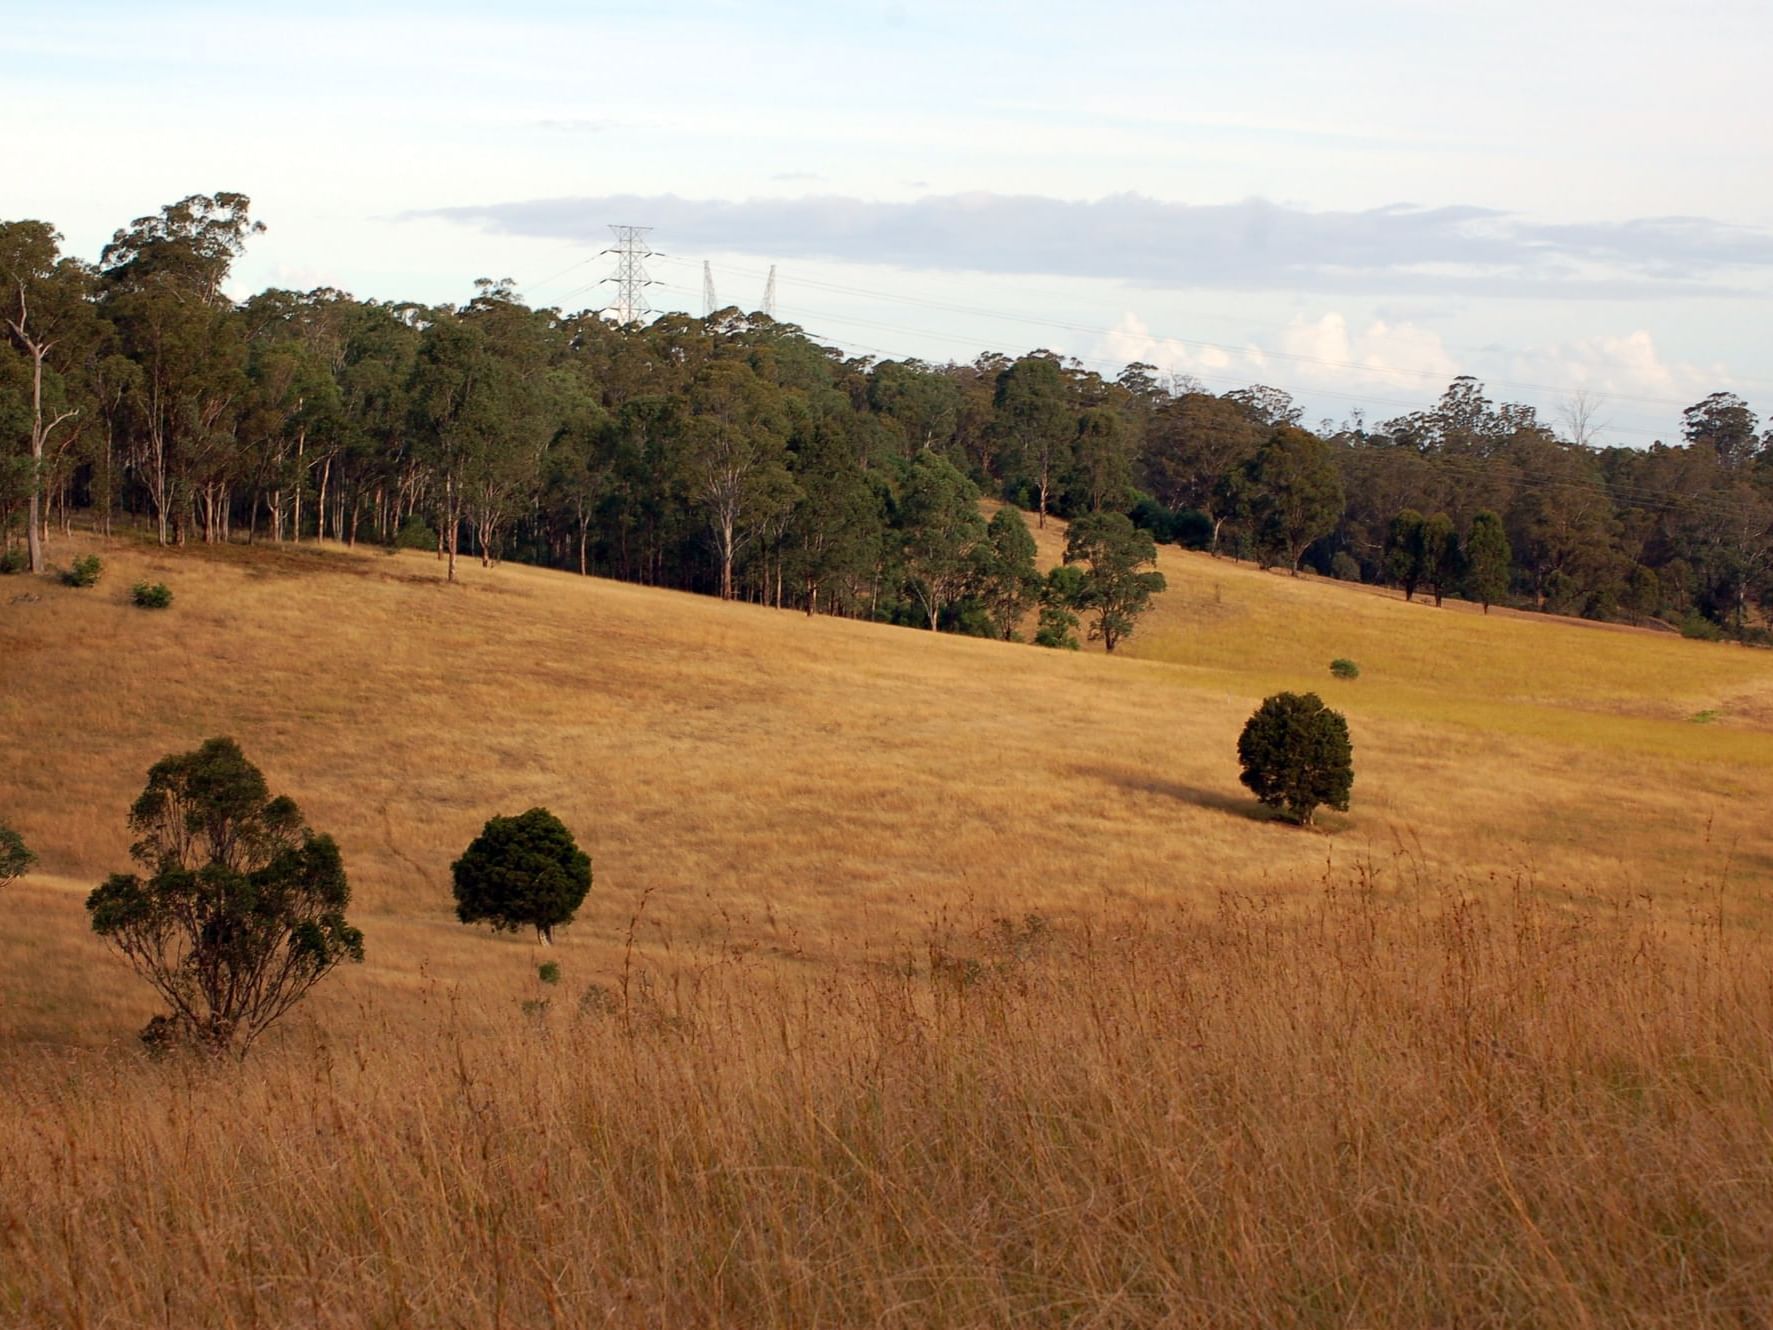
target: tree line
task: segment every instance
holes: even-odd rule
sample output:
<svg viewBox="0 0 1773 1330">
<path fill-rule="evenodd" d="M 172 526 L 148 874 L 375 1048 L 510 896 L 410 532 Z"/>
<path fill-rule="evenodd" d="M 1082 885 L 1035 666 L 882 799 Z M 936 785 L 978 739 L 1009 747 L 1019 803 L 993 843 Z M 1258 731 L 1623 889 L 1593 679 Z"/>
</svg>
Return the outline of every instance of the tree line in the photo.
<svg viewBox="0 0 1773 1330">
<path fill-rule="evenodd" d="M 65 254 L 46 221 L 0 222 L 0 566 L 46 568 L 46 542 L 75 524 L 144 526 L 161 543 L 323 540 L 432 548 L 454 578 L 460 559 L 517 560 L 799 609 L 1005 637 L 1038 604 L 1044 641 L 1065 646 L 1079 614 L 1112 647 L 1155 587 L 1146 545 L 1167 540 L 1291 569 L 1602 618 L 1667 617 L 1721 632 L 1752 634 L 1773 600 L 1773 436 L 1741 398 L 1720 391 L 1687 409 L 1681 441 L 1642 449 L 1592 446 L 1592 415 L 1576 411 L 1562 434 L 1526 406 L 1493 402 L 1476 379 L 1458 378 L 1432 408 L 1372 426 L 1360 419 L 1308 429 L 1289 394 L 1263 385 L 1216 394 L 1137 362 L 1110 378 L 1046 350 L 945 365 L 849 356 L 787 323 L 733 309 L 618 326 L 595 312 L 529 307 L 509 281 L 482 281 L 463 305 L 358 300 L 338 290 L 268 290 L 238 302 L 223 291 L 234 262 L 260 229 L 243 194 L 193 195 L 119 229 L 94 264 Z M 1037 579 L 1024 523 L 985 521 L 980 497 L 1000 498 L 1032 517 L 1087 518 L 1067 577 Z"/>
</svg>

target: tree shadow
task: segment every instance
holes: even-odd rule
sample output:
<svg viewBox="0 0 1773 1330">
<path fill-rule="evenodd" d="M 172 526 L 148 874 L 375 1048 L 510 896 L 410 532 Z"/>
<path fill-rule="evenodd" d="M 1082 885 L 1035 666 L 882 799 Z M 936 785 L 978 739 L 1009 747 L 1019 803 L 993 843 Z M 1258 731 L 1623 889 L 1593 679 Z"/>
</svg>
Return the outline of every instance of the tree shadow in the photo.
<svg viewBox="0 0 1773 1330">
<path fill-rule="evenodd" d="M 1102 781 L 1132 792 L 1176 800 L 1251 822 L 1285 824 L 1285 819 L 1275 810 L 1259 803 L 1250 795 L 1190 785 L 1156 776 L 1145 770 L 1097 764 L 1082 764 L 1071 768 L 1073 774 Z"/>
</svg>

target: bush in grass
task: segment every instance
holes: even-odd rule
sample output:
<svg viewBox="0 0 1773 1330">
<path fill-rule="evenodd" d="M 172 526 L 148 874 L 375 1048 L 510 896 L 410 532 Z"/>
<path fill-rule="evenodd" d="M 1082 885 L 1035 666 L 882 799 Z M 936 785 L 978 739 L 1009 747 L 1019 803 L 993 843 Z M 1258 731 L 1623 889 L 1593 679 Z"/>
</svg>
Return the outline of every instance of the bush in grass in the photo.
<svg viewBox="0 0 1773 1330">
<path fill-rule="evenodd" d="M 103 571 L 103 562 L 97 555 L 87 555 L 75 560 L 70 571 L 66 573 L 64 580 L 68 586 L 86 588 L 97 584 Z"/>
<path fill-rule="evenodd" d="M 1359 678 L 1360 672 L 1358 664 L 1350 659 L 1346 658 L 1335 658 L 1330 663 L 1329 667 L 1332 674 L 1339 679 L 1351 680 Z"/>
<path fill-rule="evenodd" d="M 1281 810 L 1287 817 L 1301 825 L 1311 825 L 1317 806 L 1324 805 L 1346 811 L 1353 781 L 1352 750 L 1345 717 L 1327 707 L 1315 693 L 1296 694 L 1285 692 L 1269 696 L 1246 724 L 1237 744 L 1242 771 L 1241 780 L 1264 804 Z"/>
<path fill-rule="evenodd" d="M 170 607 L 173 597 L 170 589 L 165 583 L 153 583 L 141 582 L 134 585 L 131 592 L 132 602 L 138 607 L 150 609 L 162 609 Z"/>
<path fill-rule="evenodd" d="M 416 514 L 410 514 L 403 522 L 396 536 L 394 543 L 396 548 L 434 551 L 439 543 L 436 531 L 423 517 Z"/>
<path fill-rule="evenodd" d="M 16 548 L 0 550 L 0 575 L 13 575 L 27 572 L 29 565 L 28 555 L 24 550 Z"/>
<path fill-rule="evenodd" d="M 591 859 L 577 847 L 568 829 L 545 808 L 535 807 L 516 817 L 498 816 L 490 819 L 459 860 L 451 866 L 458 917 L 462 923 L 488 922 L 498 931 L 534 927 L 541 944 L 551 943 L 553 928 L 570 923 L 592 884 Z"/>
<path fill-rule="evenodd" d="M 0 823 L 0 888 L 9 885 L 27 872 L 36 861 L 36 855 L 27 847 L 19 833 Z"/>
</svg>

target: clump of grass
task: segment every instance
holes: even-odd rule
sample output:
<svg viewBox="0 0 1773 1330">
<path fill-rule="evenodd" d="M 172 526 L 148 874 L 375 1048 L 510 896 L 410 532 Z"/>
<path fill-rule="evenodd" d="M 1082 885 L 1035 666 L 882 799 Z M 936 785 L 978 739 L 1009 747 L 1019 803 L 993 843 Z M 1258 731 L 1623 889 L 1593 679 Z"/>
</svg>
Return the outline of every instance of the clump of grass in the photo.
<svg viewBox="0 0 1773 1330">
<path fill-rule="evenodd" d="M 164 583 L 150 583 L 143 581 L 135 584 L 132 588 L 131 596 L 133 605 L 148 609 L 164 609 L 169 607 L 172 602 L 173 596 L 171 589 Z"/>
<path fill-rule="evenodd" d="M 542 962 L 538 967 L 538 978 L 541 983 L 548 985 L 554 985 L 559 983 L 561 978 L 561 969 L 559 963 L 552 961 Z"/>
<path fill-rule="evenodd" d="M 1360 669 L 1356 661 L 1343 657 L 1337 657 L 1330 662 L 1330 671 L 1332 675 L 1340 679 L 1350 680 L 1357 679 L 1360 675 Z"/>
<path fill-rule="evenodd" d="M 1690 722 L 1696 724 L 1710 724 L 1719 719 L 1721 713 L 1718 709 L 1708 708 L 1693 713 L 1689 718 Z"/>
</svg>

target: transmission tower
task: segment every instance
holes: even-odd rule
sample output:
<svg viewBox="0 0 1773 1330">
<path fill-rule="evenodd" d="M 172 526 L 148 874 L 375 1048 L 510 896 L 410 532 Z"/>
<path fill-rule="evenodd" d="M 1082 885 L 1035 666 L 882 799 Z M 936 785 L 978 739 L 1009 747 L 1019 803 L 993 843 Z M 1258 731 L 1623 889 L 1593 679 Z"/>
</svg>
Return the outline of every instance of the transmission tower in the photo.
<svg viewBox="0 0 1773 1330">
<path fill-rule="evenodd" d="M 655 255 L 647 246 L 645 238 L 651 227 L 610 225 L 617 244 L 601 253 L 617 255 L 617 267 L 614 276 L 603 279 L 604 283 L 614 282 L 617 286 L 617 298 L 612 308 L 618 324 L 625 325 L 640 321 L 649 311 L 643 291 L 653 283 L 644 269 L 644 260 Z"/>
<path fill-rule="evenodd" d="M 772 264 L 769 269 L 763 300 L 762 312 L 773 320 L 776 316 L 777 301 L 776 296 L 776 266 Z"/>
<path fill-rule="evenodd" d="M 710 262 L 705 260 L 704 265 L 702 294 L 703 292 L 704 317 L 710 316 L 717 307 L 717 300 Z"/>
</svg>

